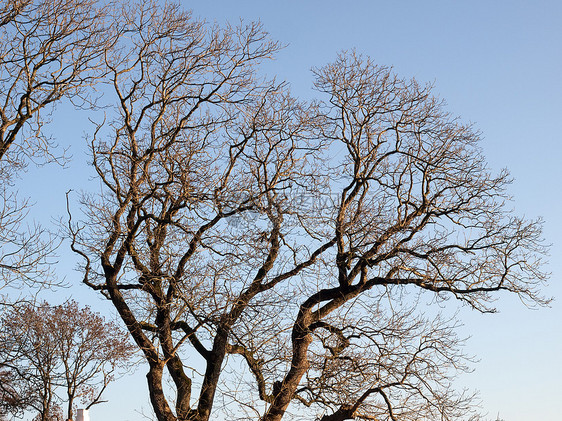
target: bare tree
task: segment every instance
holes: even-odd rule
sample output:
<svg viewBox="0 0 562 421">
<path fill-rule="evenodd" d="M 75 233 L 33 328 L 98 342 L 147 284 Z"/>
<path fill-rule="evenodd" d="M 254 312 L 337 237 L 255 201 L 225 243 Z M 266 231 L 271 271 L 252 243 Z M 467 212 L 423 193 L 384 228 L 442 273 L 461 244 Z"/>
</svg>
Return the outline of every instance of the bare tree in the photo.
<svg viewBox="0 0 562 421">
<path fill-rule="evenodd" d="M 116 103 L 90 139 L 93 165 L 106 190 L 100 197 L 84 196 L 83 222 L 69 222 L 73 250 L 84 258 L 84 283 L 111 300 L 149 365 L 147 378 L 152 405 L 158 420 L 208 420 L 228 413 L 228 419 L 259 419 L 380 420 L 456 419 L 471 412 L 471 396 L 453 390 L 450 379 L 467 361 L 455 332 L 455 323 L 439 316 L 420 316 L 418 300 L 454 298 L 483 312 L 491 311 L 495 292 L 508 290 L 530 303 L 544 303 L 536 288 L 547 277 L 541 270 L 542 246 L 539 222 L 519 219 L 506 208 L 508 174 L 491 175 L 478 147 L 478 133 L 449 115 L 429 87 L 396 77 L 392 71 L 353 54 L 341 54 L 335 62 L 314 72 L 322 103 L 304 104 L 291 97 L 282 86 L 260 82 L 253 67 L 276 50 L 258 26 L 219 29 L 197 22 L 174 6 L 132 5 L 121 18 L 122 48 L 107 58 Z M 165 388 L 165 367 L 173 383 Z"/>
<path fill-rule="evenodd" d="M 19 291 L 30 289 L 40 285 L 53 284 L 58 283 L 54 276 L 53 266 L 56 261 L 55 251 L 59 243 L 46 229 L 36 223 L 30 222 L 27 217 L 30 206 L 29 199 L 20 200 L 17 194 L 12 191 L 10 183 L 0 186 L 0 290 L 7 286 L 14 290 Z"/>
<path fill-rule="evenodd" d="M 7 421 L 9 416 L 22 416 L 26 408 L 29 408 L 33 399 L 32 391 L 24 389 L 15 377 L 14 379 L 13 373 L 9 370 L 4 369 L 4 367 L 0 367 L 0 420 Z"/>
<path fill-rule="evenodd" d="M 19 199 L 12 189 L 13 181 L 29 161 L 38 162 L 60 161 L 61 157 L 56 154 L 53 143 L 43 128 L 55 104 L 66 98 L 80 105 L 92 97 L 91 92 L 85 93 L 99 74 L 97 70 L 107 46 L 108 34 L 105 27 L 105 19 L 95 0 L 7 0 L 0 5 L 0 245 L 0 283 L 14 285 L 18 280 L 47 282 L 51 277 L 52 252 L 56 245 L 42 228 L 24 223 L 29 202 Z"/>
<path fill-rule="evenodd" d="M 56 158 L 49 151 L 50 142 L 42 130 L 46 108 L 66 97 L 75 100 L 86 98 L 82 95 L 95 79 L 98 66 L 107 46 L 107 38 L 104 18 L 95 0 L 65 0 L 47 1 L 15 0 L 6 2 L 0 10 L 2 22 L 0 29 L 1 50 L 0 59 L 1 76 L 0 81 L 0 161 L 8 161 L 13 167 L 25 165 L 24 158 Z"/>
<path fill-rule="evenodd" d="M 9 313 L 5 312 L 1 322 L 2 347 L 1 354 L 2 367 L 14 381 L 13 395 L 20 397 L 27 396 L 25 409 L 32 408 L 39 413 L 41 421 L 47 421 L 55 407 L 55 396 L 54 391 L 56 384 L 59 380 L 58 375 L 59 362 L 54 339 L 55 334 L 52 322 L 48 317 L 49 307 L 45 304 L 36 308 L 29 304 L 25 304 L 20 307 L 12 307 Z"/>
<path fill-rule="evenodd" d="M 66 390 L 67 416 L 68 421 L 73 418 L 74 403 L 77 398 L 81 399 L 88 409 L 94 405 L 102 402 L 102 395 L 108 385 L 119 372 L 129 371 L 134 349 L 126 333 L 114 323 L 105 321 L 101 316 L 91 311 L 89 307 L 80 308 L 76 302 L 70 301 L 61 306 L 54 307 L 52 311 L 52 318 L 55 322 L 56 335 L 55 342 L 63 369 L 63 379 L 62 384 Z"/>
<path fill-rule="evenodd" d="M 39 420 L 51 420 L 56 412 L 62 413 L 62 405 L 66 402 L 68 420 L 72 420 L 75 400 L 80 398 L 88 408 L 102 401 L 102 394 L 118 372 L 126 371 L 134 350 L 126 333 L 114 323 L 108 322 L 87 307 L 80 308 L 76 302 L 70 301 L 62 305 L 52 307 L 43 302 L 38 306 L 27 304 L 16 306 L 8 313 L 4 314 L 1 323 L 1 333 L 4 346 L 0 352 L 4 362 L 1 366 L 3 372 L 11 381 L 3 394 L 20 405 L 7 409 L 35 409 L 39 414 Z M 60 389 L 65 390 L 61 395 Z"/>
</svg>

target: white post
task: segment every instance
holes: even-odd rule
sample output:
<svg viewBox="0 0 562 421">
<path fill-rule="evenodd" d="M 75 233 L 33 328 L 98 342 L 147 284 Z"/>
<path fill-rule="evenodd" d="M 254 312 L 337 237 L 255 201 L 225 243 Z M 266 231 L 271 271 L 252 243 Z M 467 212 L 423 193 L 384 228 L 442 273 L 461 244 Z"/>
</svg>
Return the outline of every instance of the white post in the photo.
<svg viewBox="0 0 562 421">
<path fill-rule="evenodd" d="M 85 409 L 78 409 L 77 417 L 77 421 L 90 421 L 89 411 Z"/>
</svg>

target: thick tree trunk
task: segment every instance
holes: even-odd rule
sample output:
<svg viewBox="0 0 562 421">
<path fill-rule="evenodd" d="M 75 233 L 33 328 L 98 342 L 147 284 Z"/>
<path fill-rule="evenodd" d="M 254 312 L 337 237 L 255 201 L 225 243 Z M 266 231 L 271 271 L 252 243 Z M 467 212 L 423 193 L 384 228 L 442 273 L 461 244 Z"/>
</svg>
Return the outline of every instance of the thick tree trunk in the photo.
<svg viewBox="0 0 562 421">
<path fill-rule="evenodd" d="M 280 421 L 283 417 L 287 408 L 292 400 L 300 382 L 303 376 L 309 368 L 307 354 L 309 346 L 313 339 L 305 326 L 309 325 L 305 321 L 308 317 L 301 314 L 293 332 L 293 355 L 290 369 L 281 384 L 279 392 L 277 393 L 271 406 L 261 421 Z"/>
<path fill-rule="evenodd" d="M 354 419 L 354 410 L 352 406 L 343 406 L 334 413 L 330 415 L 325 415 L 319 420 L 322 421 L 341 421 L 350 420 Z"/>
<path fill-rule="evenodd" d="M 175 407 L 178 420 L 186 420 L 190 419 L 191 411 L 190 407 L 191 389 L 191 380 L 185 373 L 183 369 L 183 365 L 179 357 L 175 356 L 168 361 L 167 367 L 177 389 Z"/>
<path fill-rule="evenodd" d="M 73 405 L 74 397 L 69 396 L 68 404 L 67 409 L 67 419 L 68 421 L 72 421 L 73 419 Z"/>
<path fill-rule="evenodd" d="M 221 372 L 222 365 L 226 352 L 228 333 L 228 329 L 223 327 L 218 329 L 210 356 L 208 361 L 200 396 L 199 402 L 197 410 L 198 416 L 197 421 L 208 421 L 209 419 L 212 408 L 217 385 Z"/>
<path fill-rule="evenodd" d="M 41 421 L 49 421 L 50 417 L 52 397 L 51 384 L 50 379 L 46 379 L 45 383 L 43 386 L 42 409 L 40 416 Z"/>
<path fill-rule="evenodd" d="M 168 404 L 163 391 L 162 385 L 163 365 L 159 364 L 151 364 L 147 377 L 149 392 L 151 403 L 158 421 L 176 421 L 178 420 L 171 410 Z"/>
</svg>

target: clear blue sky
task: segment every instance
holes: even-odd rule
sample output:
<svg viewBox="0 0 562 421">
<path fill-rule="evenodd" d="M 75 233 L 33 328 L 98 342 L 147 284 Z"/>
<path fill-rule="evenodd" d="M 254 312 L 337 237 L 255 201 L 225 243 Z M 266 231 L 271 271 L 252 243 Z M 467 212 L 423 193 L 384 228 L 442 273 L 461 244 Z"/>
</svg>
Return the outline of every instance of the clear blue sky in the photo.
<svg viewBox="0 0 562 421">
<path fill-rule="evenodd" d="M 450 111 L 475 124 L 483 133 L 483 148 L 493 169 L 508 168 L 516 180 L 511 189 L 517 211 L 529 217 L 544 216 L 546 241 L 553 243 L 550 269 L 553 279 L 544 294 L 558 298 L 549 309 L 530 310 L 513 298 L 504 296 L 497 302 L 500 314 L 483 316 L 464 309 L 459 315 L 465 323 L 464 333 L 472 336 L 466 351 L 481 358 L 473 373 L 459 379 L 459 385 L 480 390 L 484 408 L 492 419 L 498 414 L 507 421 L 558 421 L 562 418 L 560 406 L 562 370 L 562 289 L 561 278 L 562 226 L 561 210 L 562 149 L 562 2 L 537 0 L 439 1 L 319 1 L 210 0 L 181 2 L 198 17 L 217 23 L 260 20 L 273 38 L 288 45 L 267 68 L 268 72 L 290 82 L 294 96 L 312 96 L 310 68 L 331 62 L 339 50 L 352 48 L 371 57 L 379 64 L 392 65 L 400 75 L 435 83 L 436 91 L 448 102 Z M 62 145 L 71 144 L 75 159 L 66 171 L 51 167 L 31 169 L 24 179 L 24 186 L 37 204 L 34 214 L 41 218 L 64 211 L 64 191 L 77 187 L 76 178 L 83 176 L 84 155 L 79 137 L 87 127 L 79 125 L 86 120 L 73 120 L 72 124 L 58 121 L 50 128 Z M 133 377 L 124 379 L 110 389 L 109 402 L 92 410 L 92 420 L 143 420 L 136 411 L 142 406 L 150 413 L 142 369 Z M 60 271 L 73 282 L 79 279 L 72 271 L 66 251 L 62 251 Z M 72 294 L 83 302 L 99 301 L 91 292 L 75 287 Z"/>
</svg>

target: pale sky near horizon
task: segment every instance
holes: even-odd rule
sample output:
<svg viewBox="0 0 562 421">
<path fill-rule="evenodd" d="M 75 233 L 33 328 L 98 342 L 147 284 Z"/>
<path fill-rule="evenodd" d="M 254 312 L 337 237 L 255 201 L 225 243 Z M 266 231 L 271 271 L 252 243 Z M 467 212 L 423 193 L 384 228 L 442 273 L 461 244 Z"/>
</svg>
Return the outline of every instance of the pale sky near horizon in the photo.
<svg viewBox="0 0 562 421">
<path fill-rule="evenodd" d="M 562 253 L 561 181 L 562 177 L 562 64 L 562 1 L 511 1 L 505 0 L 449 1 L 320 1 L 208 0 L 181 2 L 197 18 L 219 23 L 260 20 L 272 38 L 286 45 L 275 61 L 266 65 L 267 73 L 291 84 L 293 96 L 312 98 L 310 68 L 328 63 L 343 49 L 355 49 L 380 64 L 393 66 L 398 75 L 434 83 L 436 92 L 447 101 L 449 111 L 474 124 L 482 133 L 482 146 L 492 169 L 508 168 L 515 180 L 510 190 L 514 197 L 513 205 L 517 212 L 530 218 L 543 217 L 545 242 L 552 243 L 549 269 L 552 273 L 550 285 L 544 289 L 545 295 L 556 297 L 551 308 L 528 309 L 514 297 L 500 296 L 497 304 L 500 314 L 480 315 L 463 308 L 458 316 L 464 324 L 463 334 L 471 335 L 465 350 L 479 359 L 474 372 L 459 379 L 458 386 L 480 390 L 482 406 L 492 420 L 498 415 L 505 421 L 561 421 L 562 335 L 562 264 L 559 258 Z M 64 213 L 64 191 L 81 186 L 74 184 L 85 154 L 74 140 L 70 151 L 75 157 L 67 171 L 55 168 L 31 168 L 21 184 L 36 203 L 33 215 Z M 92 421 L 143 420 L 137 409 L 150 413 L 142 369 L 132 377 L 122 379 L 109 389 L 109 402 L 91 409 Z M 71 144 L 73 137 L 87 129 L 79 127 L 80 122 L 54 123 L 52 130 L 62 145 Z M 83 288 L 72 293 L 82 302 L 95 301 L 94 294 Z M 60 270 L 71 280 L 78 280 L 79 276 L 63 263 Z M 57 188 L 49 188 L 54 179 Z"/>
</svg>

